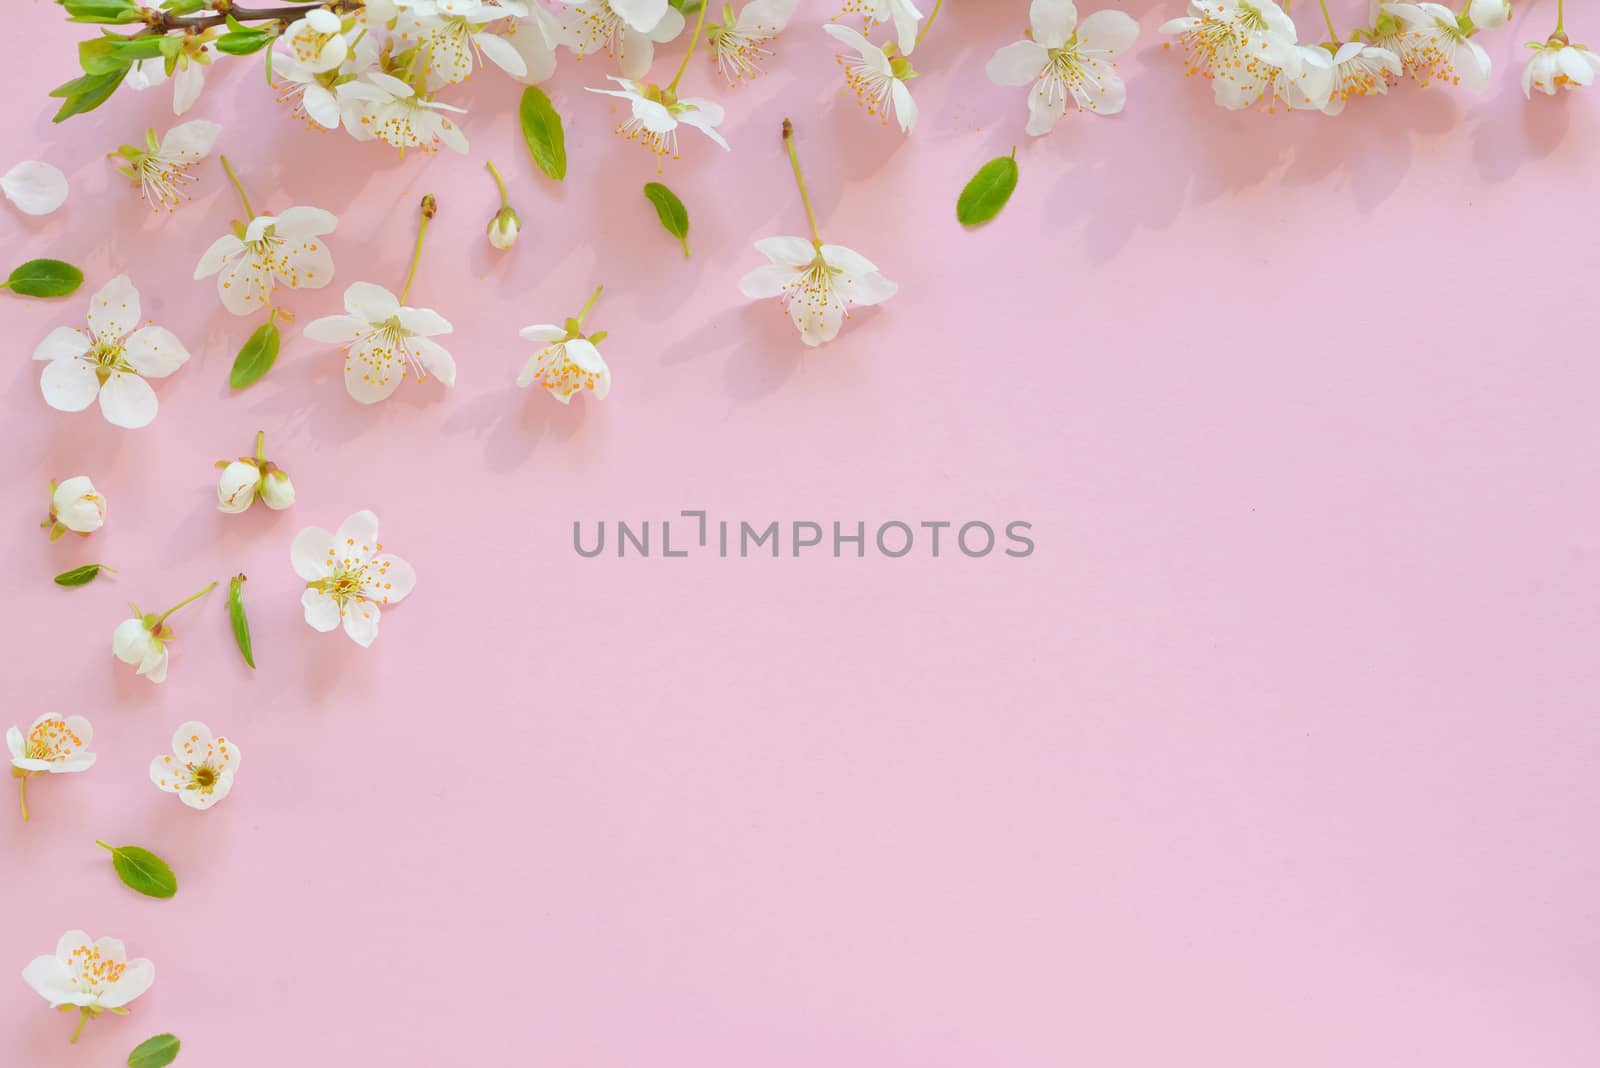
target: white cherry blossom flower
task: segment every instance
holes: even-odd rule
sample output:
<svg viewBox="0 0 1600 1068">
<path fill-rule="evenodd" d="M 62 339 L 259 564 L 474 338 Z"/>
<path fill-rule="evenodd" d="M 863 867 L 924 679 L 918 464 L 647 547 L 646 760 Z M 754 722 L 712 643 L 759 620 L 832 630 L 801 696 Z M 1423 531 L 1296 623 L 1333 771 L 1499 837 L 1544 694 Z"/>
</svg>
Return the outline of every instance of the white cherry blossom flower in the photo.
<svg viewBox="0 0 1600 1068">
<path fill-rule="evenodd" d="M 1000 85 L 1031 85 L 1027 133 L 1036 137 L 1050 132 L 1065 112 L 1069 98 L 1081 109 L 1108 116 L 1122 111 L 1127 90 L 1112 61 L 1114 56 L 1130 47 L 1139 35 L 1138 23 L 1122 11 L 1105 10 L 1092 13 L 1079 25 L 1073 0 L 1032 0 L 1029 38 L 998 49 L 985 68 L 990 79 Z"/>
<path fill-rule="evenodd" d="M 315 341 L 344 346 L 345 362 L 344 379 L 350 395 L 361 403 L 373 403 L 388 398 L 408 375 L 419 382 L 431 375 L 447 386 L 455 385 L 456 365 L 452 355 L 431 338 L 452 332 L 453 326 L 433 309 L 404 307 L 392 292 L 374 283 L 356 282 L 346 290 L 344 301 L 347 314 L 326 317 L 307 324 L 304 334 Z"/>
<path fill-rule="evenodd" d="M 0 192 L 24 214 L 39 216 L 51 214 L 65 202 L 69 189 L 66 177 L 59 169 L 50 164 L 38 161 L 24 161 L 16 165 L 0 177 Z"/>
<path fill-rule="evenodd" d="M 319 8 L 309 11 L 280 38 L 287 47 L 289 56 L 301 69 L 314 74 L 335 70 L 345 61 L 349 51 L 349 42 L 343 31 L 343 23 L 339 16 L 328 10 Z"/>
<path fill-rule="evenodd" d="M 623 99 L 629 103 L 631 115 L 616 127 L 615 132 L 625 140 L 636 141 L 648 149 L 659 161 L 669 155 L 674 159 L 680 158 L 677 131 L 680 125 L 696 128 L 726 151 L 730 147 L 716 128 L 726 116 L 722 106 L 708 99 L 695 97 L 678 98 L 672 90 L 610 76 L 610 80 L 623 87 L 617 90 L 590 88 L 591 92 Z"/>
<path fill-rule="evenodd" d="M 214 27 L 201 32 L 171 39 L 180 43 L 180 49 L 172 61 L 173 113 L 180 116 L 186 113 L 198 99 L 204 87 L 205 70 L 219 55 L 215 39 L 224 31 Z M 136 61 L 131 65 L 123 84 L 135 90 L 143 90 L 159 86 L 168 80 L 167 59 L 163 57 Z"/>
<path fill-rule="evenodd" d="M 1463 84 L 1470 90 L 1480 92 L 1487 87 L 1491 66 L 1490 57 L 1478 43 L 1470 39 L 1471 31 L 1463 28 L 1457 14 L 1439 3 L 1383 3 L 1381 11 L 1400 23 L 1398 53 L 1406 70 L 1420 85 L 1425 86 L 1437 80 L 1451 84 Z"/>
<path fill-rule="evenodd" d="M 120 940 L 109 938 L 93 940 L 82 930 L 71 930 L 62 935 L 53 954 L 35 958 L 22 972 L 23 980 L 54 1008 L 72 1007 L 79 1010 L 79 1020 L 71 1041 L 75 1043 L 88 1020 L 109 1012 L 120 1015 L 127 1013 L 127 1006 L 150 988 L 155 978 L 155 967 L 147 958 L 127 959 L 125 946 Z"/>
<path fill-rule="evenodd" d="M 741 292 L 750 299 L 778 298 L 807 346 L 817 346 L 836 338 L 851 305 L 873 306 L 896 294 L 898 285 L 884 277 L 873 263 L 848 247 L 813 242 L 800 237 L 778 236 L 758 240 L 754 246 L 770 260 L 770 264 L 751 271 L 741 282 Z"/>
<path fill-rule="evenodd" d="M 405 81 L 380 71 L 367 71 L 340 96 L 342 120 L 353 137 L 360 141 L 379 139 L 402 150 L 414 148 L 433 153 L 442 146 L 463 154 L 468 151 L 468 141 L 458 126 L 446 113 L 464 113 L 464 109 L 418 95 Z"/>
<path fill-rule="evenodd" d="M 915 48 L 919 25 L 924 14 L 909 0 L 847 0 L 840 17 L 857 14 L 864 18 L 864 29 L 870 32 L 873 27 L 886 22 L 893 24 L 899 49 L 902 55 L 910 55 Z"/>
<path fill-rule="evenodd" d="M 1187 53 L 1187 73 L 1211 80 L 1216 104 L 1233 111 L 1256 103 L 1278 76 L 1278 71 L 1286 69 L 1291 76 L 1297 74 L 1296 31 L 1291 18 L 1272 0 L 1190 0 L 1187 16 L 1168 21 L 1161 28 L 1162 33 L 1176 36 Z"/>
<path fill-rule="evenodd" d="M 169 330 L 152 324 L 138 329 L 141 297 L 126 275 L 117 275 L 90 299 L 87 331 L 57 327 L 36 348 L 33 359 L 47 362 L 40 379 L 41 391 L 51 407 L 72 413 L 86 408 L 98 397 L 102 413 L 110 423 L 127 429 L 147 426 L 157 415 L 158 401 L 146 378 L 163 378 L 173 373 L 189 359 L 189 352 Z"/>
<path fill-rule="evenodd" d="M 542 324 L 525 327 L 519 333 L 522 338 L 541 346 L 525 364 L 517 379 L 518 387 L 525 388 L 538 384 L 563 404 L 570 403 L 572 396 L 584 390 L 591 391 L 597 400 L 605 398 L 611 388 L 611 373 L 597 347 L 606 336 L 606 331 L 597 331 L 587 335 L 583 334 L 583 322 L 600 297 L 604 287 L 597 287 L 578 316 L 568 319 L 564 325 Z"/>
<path fill-rule="evenodd" d="M 1552 96 L 1560 89 L 1570 90 L 1591 85 L 1600 71 L 1600 56 L 1583 45 L 1572 45 L 1561 32 L 1542 45 L 1531 43 L 1532 54 L 1523 72 L 1522 85 L 1525 96 L 1531 99 L 1531 94 L 1534 89 Z"/>
<path fill-rule="evenodd" d="M 285 104 L 310 127 L 331 130 L 338 128 L 345 113 L 355 114 L 358 102 L 380 103 L 389 99 L 388 95 L 360 79 L 361 75 L 373 69 L 380 57 L 371 35 L 360 31 L 359 22 L 353 40 L 347 35 L 347 51 L 344 61 L 335 68 L 320 72 L 314 71 L 287 52 L 275 52 L 271 67 L 273 84 L 279 102 Z"/>
<path fill-rule="evenodd" d="M 505 38 L 490 30 L 491 25 L 509 18 L 524 18 L 530 15 L 530 8 L 519 0 L 426 0 L 408 6 L 399 26 L 400 32 L 422 49 L 424 72 L 431 88 L 467 80 L 484 58 L 516 78 L 524 78 L 527 73 L 526 62 L 521 52 Z"/>
<path fill-rule="evenodd" d="M 603 49 L 618 63 L 621 74 L 630 80 L 646 77 L 653 61 L 654 45 L 673 41 L 685 28 L 685 18 L 665 0 L 583 0 L 579 3 L 565 5 L 565 11 L 556 16 L 556 40 L 581 57 Z"/>
<path fill-rule="evenodd" d="M 1334 74 L 1329 97 L 1322 109 L 1325 114 L 1336 115 L 1343 111 L 1349 99 L 1356 96 L 1383 95 L 1387 93 L 1391 80 L 1399 78 L 1403 70 L 1399 57 L 1390 50 L 1360 41 L 1350 41 L 1340 45 L 1333 58 Z"/>
<path fill-rule="evenodd" d="M 317 527 L 304 528 L 291 545 L 291 561 L 297 574 L 307 583 L 301 600 L 307 624 L 322 633 L 342 626 L 348 636 L 363 647 L 370 646 L 377 636 L 381 608 L 401 601 L 413 590 L 417 576 L 409 562 L 384 551 L 378 536 L 378 517 L 368 509 L 347 517 L 334 534 Z"/>
<path fill-rule="evenodd" d="M 173 209 L 189 197 L 185 187 L 197 179 L 189 170 L 209 154 L 221 129 L 218 124 L 202 120 L 193 120 L 173 127 L 157 142 L 153 128 L 147 131 L 145 148 L 125 144 L 114 154 L 124 160 L 117 167 L 137 185 L 141 195 L 154 210 Z"/>
<path fill-rule="evenodd" d="M 751 0 L 735 15 L 732 3 L 724 2 L 722 21 L 708 26 L 707 37 L 711 60 L 731 87 L 745 79 L 752 79 L 761 73 L 761 65 L 775 54 L 770 45 L 787 26 L 796 8 L 798 0 Z"/>
<path fill-rule="evenodd" d="M 26 794 L 27 782 L 31 777 L 46 773 L 55 774 L 82 772 L 94 764 L 97 755 L 86 750 L 92 739 L 92 729 L 88 720 L 81 716 L 64 717 L 53 713 L 43 715 L 36 719 L 26 735 L 19 727 L 13 726 L 6 731 L 6 742 L 12 766 L 12 775 L 19 780 L 19 794 L 23 820 L 29 820 Z"/>
<path fill-rule="evenodd" d="M 1280 101 L 1291 110 L 1323 110 L 1330 100 L 1335 78 L 1334 55 L 1320 46 L 1296 44 L 1294 48 L 1296 63 L 1280 68 L 1274 73 L 1271 88 L 1271 99 L 1275 103 Z"/>
<path fill-rule="evenodd" d="M 329 211 L 313 207 L 291 207 L 276 215 L 262 215 L 251 219 L 240 234 L 230 232 L 218 238 L 206 251 L 193 272 L 195 280 L 217 275 L 217 292 L 225 308 L 234 315 L 246 316 L 270 304 L 277 284 L 292 289 L 319 289 L 330 283 L 334 275 L 334 263 L 323 237 L 336 229 L 337 218 Z"/>
<path fill-rule="evenodd" d="M 856 54 L 839 53 L 839 62 L 844 69 L 847 84 L 855 94 L 857 102 L 871 115 L 880 118 L 886 125 L 891 115 L 904 133 L 912 133 L 917 117 L 917 108 L 906 82 L 917 74 L 893 42 L 879 48 L 853 29 L 829 22 L 822 29 Z"/>
<path fill-rule="evenodd" d="M 51 503 L 48 517 L 40 526 L 50 527 L 50 539 L 54 541 L 69 531 L 86 537 L 104 525 L 107 505 L 105 497 L 97 492 L 89 477 L 80 475 L 69 478 L 58 484 L 52 482 Z"/>
<path fill-rule="evenodd" d="M 160 754 L 152 759 L 149 770 L 151 781 L 164 792 L 176 794 L 185 805 L 196 810 L 207 810 L 226 797 L 231 791 L 241 759 L 240 747 L 227 737 L 217 736 L 202 722 L 190 721 L 180 725 L 172 737 L 171 754 Z"/>
</svg>

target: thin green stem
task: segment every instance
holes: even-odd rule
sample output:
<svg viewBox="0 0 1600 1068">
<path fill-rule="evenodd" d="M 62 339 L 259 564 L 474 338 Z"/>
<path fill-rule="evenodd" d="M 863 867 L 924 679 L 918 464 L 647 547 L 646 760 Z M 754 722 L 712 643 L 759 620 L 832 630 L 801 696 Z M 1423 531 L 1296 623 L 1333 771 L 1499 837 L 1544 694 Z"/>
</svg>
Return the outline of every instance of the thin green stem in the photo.
<svg viewBox="0 0 1600 1068">
<path fill-rule="evenodd" d="M 264 461 L 264 431 L 258 430 L 256 437 L 255 450 L 254 455 L 258 465 Z"/>
<path fill-rule="evenodd" d="M 679 67 L 667 87 L 667 92 L 674 93 L 694 54 L 701 32 L 709 2 L 702 2 L 699 11 L 692 36 Z"/>
<path fill-rule="evenodd" d="M 508 197 L 506 187 L 501 175 L 495 165 L 492 161 L 488 161 L 484 164 L 496 183 L 499 191 L 503 210 L 509 207 Z"/>
<path fill-rule="evenodd" d="M 89 1010 L 83 1007 L 80 1011 L 80 1019 L 70 1041 L 74 1045 L 81 1035 L 90 1016 Z"/>
<path fill-rule="evenodd" d="M 603 285 L 599 285 L 594 291 L 576 318 L 580 328 L 587 315 L 595 306 L 603 291 Z"/>
<path fill-rule="evenodd" d="M 1564 32 L 1564 0 L 1558 0 L 1557 15 L 1557 23 L 1554 33 L 1559 34 Z"/>
<path fill-rule="evenodd" d="M 816 218 L 803 176 L 794 141 L 792 122 L 785 117 L 782 128 L 784 141 L 792 166 L 796 182 L 807 216 L 813 243 L 819 247 L 822 242 Z"/>
<path fill-rule="evenodd" d="M 27 822 L 30 818 L 27 805 L 26 790 L 27 781 L 29 776 L 25 774 L 19 777 L 19 796 L 23 821 Z"/>
<path fill-rule="evenodd" d="M 154 631 L 158 630 L 165 619 L 169 617 L 184 607 L 198 600 L 208 594 L 218 585 L 218 581 L 214 581 L 206 587 L 175 605 L 159 616 L 150 629 Z"/>
<path fill-rule="evenodd" d="M 1336 30 L 1327 5 L 1327 0 L 1319 0 L 1323 17 L 1332 43 L 1337 44 L 1341 43 L 1339 36 Z"/>
<path fill-rule="evenodd" d="M 102 840 L 97 839 L 95 844 L 107 850 L 107 851 L 115 853 L 115 848 Z"/>
<path fill-rule="evenodd" d="M 935 4 L 923 25 L 919 30 L 913 42 L 913 48 L 920 44 L 926 34 L 932 27 L 942 8 L 943 0 L 936 0 Z M 1284 7 L 1287 9 L 1287 0 Z"/>
<path fill-rule="evenodd" d="M 399 299 L 401 304 L 405 303 L 413 283 L 419 265 L 426 233 L 429 225 L 437 210 L 435 199 L 431 193 L 423 197 L 421 204 L 421 218 L 409 270 Z"/>
<path fill-rule="evenodd" d="M 243 205 L 246 214 L 249 219 L 254 219 L 255 215 L 249 198 L 236 172 L 225 155 L 220 157 L 221 162 Z"/>
</svg>

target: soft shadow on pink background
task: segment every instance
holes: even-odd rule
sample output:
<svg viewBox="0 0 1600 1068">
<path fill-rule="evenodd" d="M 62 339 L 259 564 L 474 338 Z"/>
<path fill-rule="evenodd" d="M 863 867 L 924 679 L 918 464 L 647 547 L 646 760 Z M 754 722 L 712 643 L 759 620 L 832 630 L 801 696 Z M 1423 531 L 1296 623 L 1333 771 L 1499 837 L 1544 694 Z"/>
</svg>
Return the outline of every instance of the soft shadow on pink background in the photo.
<svg viewBox="0 0 1600 1068">
<path fill-rule="evenodd" d="M 239 209 L 214 160 L 193 201 L 169 218 L 144 212 L 102 154 L 172 122 L 167 92 L 120 95 L 96 114 L 54 127 L 44 91 L 73 74 L 74 29 L 40 1 L 16 18 L 29 43 L 4 74 L 6 159 L 47 158 L 70 173 L 73 199 L 44 222 L 0 212 L 9 260 L 55 253 L 86 268 L 85 291 L 62 303 L 3 300 L 12 359 L 3 390 L 7 724 L 53 709 L 92 717 L 100 764 L 86 775 L 34 781 L 31 825 L 0 809 L 0 966 L 11 977 L 71 926 L 122 937 L 159 975 L 130 1018 L 95 1021 L 82 1041 L 17 978 L 0 981 L 8 1058 L 29 1068 L 117 1064 L 145 1036 L 178 1032 L 187 1065 L 459 1064 L 489 1058 L 569 1068 L 1065 1065 L 1138 1068 L 1591 1068 L 1600 1058 L 1600 866 L 1595 857 L 1600 521 L 1593 205 L 1600 90 L 1523 102 L 1520 44 L 1550 31 L 1553 0 L 1521 3 L 1513 26 L 1485 37 L 1497 68 L 1487 96 L 1405 87 L 1342 116 L 1223 114 L 1154 33 L 1177 3 L 1131 3 L 1146 35 L 1122 64 L 1131 103 L 1120 119 L 1073 115 L 1048 140 L 1025 139 L 1023 93 L 987 84 L 983 62 L 1025 27 L 1025 2 L 952 3 L 915 57 L 924 125 L 906 140 L 842 100 L 822 5 L 807 0 L 767 78 L 726 94 L 697 61 L 684 86 L 727 99 L 730 156 L 690 134 L 663 177 L 690 206 L 694 257 L 685 262 L 638 189 L 657 175 L 646 154 L 613 138 L 613 102 L 580 91 L 610 68 L 564 55 L 550 92 L 568 120 L 571 173 L 560 187 L 536 174 L 518 137 L 513 83 L 486 73 L 449 99 L 468 103 L 471 156 L 410 157 L 301 129 L 242 61 L 213 76 L 193 116 L 215 119 L 260 211 L 309 202 L 339 212 L 336 285 L 289 301 L 303 322 L 337 310 L 346 283 L 402 281 L 420 194 L 441 202 L 414 298 L 454 320 L 459 386 L 407 388 L 376 409 L 345 396 L 336 353 L 289 332 L 278 367 L 256 388 L 231 395 L 225 374 L 251 322 L 228 317 L 192 265 Z M 570 547 L 572 521 L 663 519 L 697 507 L 722 520 L 1031 520 L 1033 558 L 580 560 Z M 123 270 L 196 358 L 159 386 L 161 416 L 141 433 L 45 407 L 30 351 L 53 325 L 80 323 L 88 293 Z M 826 236 L 872 257 L 903 290 L 820 352 L 803 350 L 777 308 L 739 297 L 755 237 L 805 228 L 777 131 L 792 115 Z M 420 583 L 369 651 L 304 626 L 287 548 L 294 531 L 370 507 Z M 613 396 L 570 408 L 514 388 L 521 326 L 571 315 L 600 282 Z M 218 595 L 181 615 L 169 683 L 152 687 L 109 655 L 127 601 L 159 605 L 243 570 L 261 670 L 239 663 Z M 245 756 L 233 796 L 200 814 L 150 786 L 145 766 L 187 717 L 235 736 Z M 217 514 L 212 461 L 246 452 L 258 427 L 300 490 L 292 513 Z M 88 473 L 111 499 L 103 532 L 50 545 L 37 528 L 49 478 Z M 979 164 L 1018 145 L 1022 185 L 996 223 L 969 234 L 953 222 L 954 195 Z M 95 837 L 157 849 L 183 880 L 174 902 L 142 900 L 117 883 Z M 490 251 L 482 232 L 496 204 L 484 159 L 506 171 L 527 232 L 509 256 Z M 122 571 L 77 592 L 54 589 L 48 576 L 93 559 Z M 1600 36 L 1600 12 L 1571 12 L 1573 35 Z"/>
</svg>

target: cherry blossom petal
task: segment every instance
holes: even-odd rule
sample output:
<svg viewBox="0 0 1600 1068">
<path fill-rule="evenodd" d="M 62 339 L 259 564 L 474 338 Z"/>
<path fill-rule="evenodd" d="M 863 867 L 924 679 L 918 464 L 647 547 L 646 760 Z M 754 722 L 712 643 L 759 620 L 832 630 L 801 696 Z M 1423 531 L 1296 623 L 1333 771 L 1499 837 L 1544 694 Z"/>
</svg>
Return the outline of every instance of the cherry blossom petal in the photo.
<svg viewBox="0 0 1600 1068">
<path fill-rule="evenodd" d="M 314 589 L 305 589 L 301 599 L 306 622 L 317 631 L 325 633 L 337 629 L 340 623 L 340 611 L 336 600 L 329 594 L 323 591 Z"/>
<path fill-rule="evenodd" d="M 1049 62 L 1049 51 L 1034 41 L 1022 40 L 998 49 L 985 66 L 986 75 L 996 84 L 1019 86 L 1033 83 Z"/>
<path fill-rule="evenodd" d="M 238 237 L 230 233 L 220 237 L 208 248 L 195 268 L 194 279 L 199 280 L 217 273 L 230 257 L 243 252 L 244 244 Z"/>
<path fill-rule="evenodd" d="M 84 359 L 54 359 L 43 370 L 40 381 L 41 391 L 48 404 L 56 410 L 70 412 L 82 411 L 93 402 L 101 387 L 93 365 Z"/>
<path fill-rule="evenodd" d="M 124 355 L 127 361 L 142 377 L 161 378 L 172 374 L 190 358 L 190 354 L 178 338 L 165 328 L 157 326 L 148 326 L 134 332 L 126 341 Z"/>
<path fill-rule="evenodd" d="M 0 191 L 25 214 L 39 216 L 51 214 L 65 202 L 69 191 L 67 179 L 59 169 L 50 164 L 37 161 L 25 161 L 13 167 L 0 178 Z"/>
<path fill-rule="evenodd" d="M 308 582 L 323 578 L 329 573 L 328 563 L 335 536 L 322 528 L 312 526 L 301 530 L 291 543 L 290 557 L 292 565 L 297 575 Z"/>
<path fill-rule="evenodd" d="M 67 327 L 55 327 L 40 343 L 36 348 L 33 356 L 33 360 L 65 360 L 82 355 L 88 351 L 91 344 L 89 339 L 83 332 Z"/>
<path fill-rule="evenodd" d="M 91 298 L 88 319 L 90 331 L 96 340 L 104 342 L 120 341 L 138 325 L 141 313 L 140 295 L 125 273 L 112 279 Z"/>
<path fill-rule="evenodd" d="M 456 364 L 452 355 L 440 345 L 425 337 L 416 336 L 407 339 L 404 343 L 427 372 L 447 387 L 454 387 L 456 379 Z"/>
<path fill-rule="evenodd" d="M 1033 39 L 1049 50 L 1061 48 L 1068 40 L 1077 24 L 1077 13 L 1073 0 L 1032 0 L 1030 8 L 1030 23 Z"/>
<path fill-rule="evenodd" d="M 99 400 L 102 413 L 109 423 L 128 429 L 137 429 L 148 425 L 155 419 L 158 409 L 158 402 L 153 388 L 142 378 L 135 374 L 120 372 L 111 374 L 99 391 Z"/>
<path fill-rule="evenodd" d="M 343 620 L 344 630 L 350 638 L 363 647 L 369 647 L 377 637 L 380 613 L 377 605 L 366 601 L 357 601 L 347 605 L 344 611 Z"/>
</svg>

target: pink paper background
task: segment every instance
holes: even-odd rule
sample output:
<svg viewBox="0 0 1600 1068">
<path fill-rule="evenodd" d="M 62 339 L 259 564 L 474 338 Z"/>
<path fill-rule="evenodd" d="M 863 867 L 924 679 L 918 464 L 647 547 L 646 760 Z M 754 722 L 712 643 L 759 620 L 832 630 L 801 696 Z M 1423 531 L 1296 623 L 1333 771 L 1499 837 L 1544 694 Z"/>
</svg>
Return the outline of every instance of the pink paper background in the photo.
<svg viewBox="0 0 1600 1068">
<path fill-rule="evenodd" d="M 691 208 L 695 257 L 684 262 L 638 191 L 655 168 L 612 134 L 613 102 L 581 92 L 609 68 L 565 56 L 550 91 L 569 122 L 571 173 L 562 187 L 536 175 L 515 131 L 515 84 L 484 74 L 449 99 L 469 104 L 470 157 L 406 158 L 292 124 L 244 62 L 213 78 L 192 117 L 214 118 L 261 211 L 306 202 L 338 211 L 336 286 L 290 300 L 302 321 L 335 311 L 349 281 L 400 284 L 423 191 L 442 205 L 414 297 L 455 321 L 459 387 L 410 387 L 374 409 L 344 395 L 337 353 L 294 336 L 264 383 L 232 396 L 225 373 L 251 322 L 230 318 L 191 266 L 239 209 L 214 160 L 194 201 L 170 218 L 145 213 L 101 154 L 171 120 L 167 92 L 121 95 L 96 114 L 53 127 L 43 91 L 72 74 L 74 30 L 44 1 L 17 15 L 0 142 L 69 172 L 73 199 L 43 222 L 0 211 L 9 261 L 56 253 L 86 268 L 85 291 L 55 304 L 5 298 L 5 723 L 57 709 L 93 718 L 97 768 L 33 784 L 31 825 L 0 806 L 0 965 L 12 976 L 71 926 L 121 937 L 159 973 L 130 1018 L 95 1021 L 82 1041 L 17 978 L 0 982 L 7 1064 L 112 1066 L 151 1033 L 178 1032 L 191 1066 L 511 1063 L 568 1067 L 1091 1066 L 1098 1068 L 1590 1068 L 1600 1060 L 1600 865 L 1596 852 L 1600 583 L 1594 213 L 1600 90 L 1523 102 L 1520 44 L 1549 32 L 1555 3 L 1527 0 L 1510 28 L 1483 38 L 1497 65 L 1489 95 L 1406 88 L 1340 118 L 1221 113 L 1154 32 L 1179 5 L 1135 0 L 1145 35 L 1123 63 L 1131 104 L 1118 120 L 1071 115 L 1051 139 L 1025 139 L 1023 92 L 988 85 L 983 62 L 1025 27 L 1025 2 L 952 4 L 916 56 L 924 124 L 906 140 L 842 101 L 821 5 L 808 1 L 766 79 L 725 94 L 697 61 L 685 86 L 726 98 L 731 156 L 690 135 L 664 176 Z M 571 521 L 664 519 L 690 507 L 730 520 L 1031 520 L 1033 558 L 579 560 L 570 549 Z M 161 416 L 139 433 L 45 407 L 31 348 L 119 270 L 196 357 L 159 387 Z M 774 305 L 748 305 L 736 289 L 760 235 L 804 231 L 777 128 L 793 116 L 826 235 L 870 255 L 903 290 L 821 352 L 804 350 Z M 420 582 L 370 651 L 304 626 L 287 548 L 294 531 L 370 507 Z M 599 281 L 614 394 L 567 408 L 512 385 L 527 349 L 516 328 L 572 314 Z M 170 681 L 156 688 L 109 655 L 127 600 L 156 607 L 243 569 L 261 670 L 239 663 L 218 594 L 180 616 Z M 145 767 L 187 717 L 236 737 L 245 757 L 233 796 L 202 814 L 153 789 Z M 300 490 L 291 513 L 218 514 L 211 461 L 247 451 L 257 427 Z M 111 500 L 104 531 L 51 545 L 37 529 L 49 478 L 88 472 Z M 951 218 L 955 194 L 978 164 L 1018 144 L 1023 180 L 998 222 L 967 234 Z M 142 900 L 117 883 L 95 837 L 157 849 L 183 880 L 174 902 Z M 485 157 L 506 170 L 527 234 L 511 255 L 491 252 L 481 231 L 495 205 Z M 53 588 L 49 575 L 97 559 L 122 571 L 77 592 Z M 1569 11 L 1573 36 L 1600 35 L 1600 12 Z"/>
</svg>

